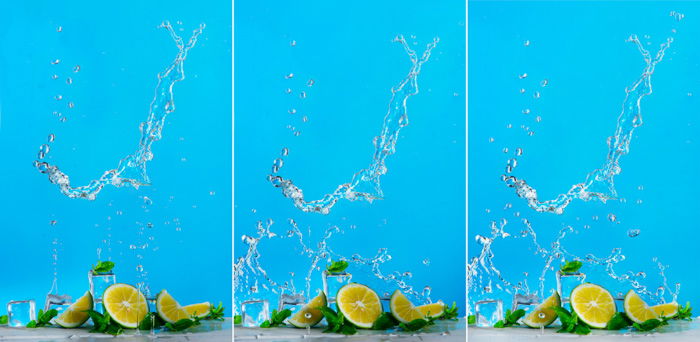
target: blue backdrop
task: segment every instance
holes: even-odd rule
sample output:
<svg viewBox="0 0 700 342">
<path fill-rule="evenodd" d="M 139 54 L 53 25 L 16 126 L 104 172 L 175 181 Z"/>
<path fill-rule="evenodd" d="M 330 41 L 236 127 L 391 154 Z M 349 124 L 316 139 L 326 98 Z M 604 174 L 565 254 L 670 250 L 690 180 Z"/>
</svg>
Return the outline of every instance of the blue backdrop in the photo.
<svg viewBox="0 0 700 342">
<path fill-rule="evenodd" d="M 507 220 L 506 232 L 518 236 L 523 228 L 522 218 L 531 221 L 541 245 L 548 249 L 562 226 L 572 226 L 578 232 L 563 239 L 563 244 L 569 252 L 581 256 L 591 253 L 599 257 L 608 256 L 614 247 L 620 247 L 626 259 L 614 267 L 617 274 L 645 272 L 647 277 L 640 281 L 654 293 L 663 283 L 653 257 L 669 267 L 666 271 L 669 287 L 681 284 L 680 301 L 700 302 L 700 279 L 692 273 L 694 248 L 698 245 L 695 215 L 700 208 L 693 185 L 698 175 L 698 88 L 700 47 L 693 37 L 698 36 L 700 5 L 689 2 L 479 2 L 469 3 L 469 199 L 469 256 L 477 256 L 480 248 L 473 237 L 477 234 L 488 235 L 490 221 Z M 586 174 L 603 165 L 607 151 L 606 138 L 613 134 L 626 88 L 639 78 L 645 65 L 642 56 L 634 45 L 624 40 L 636 33 L 653 55 L 675 27 L 674 42 L 652 77 L 653 94 L 641 99 L 643 125 L 635 131 L 629 154 L 621 158 L 622 173 L 615 180 L 620 200 L 606 203 L 575 201 L 560 215 L 534 212 L 500 180 L 508 159 L 513 157 L 516 147 L 525 150 L 513 174 L 525 179 L 538 190 L 541 199 L 551 199 L 585 179 Z M 493 246 L 496 264 L 511 283 L 527 279 L 531 289 L 537 289 L 537 280 L 544 265 L 528 239 L 497 240 Z M 605 285 L 614 293 L 628 291 L 630 284 L 614 281 L 601 270 L 586 265 L 587 281 Z M 555 287 L 551 271 L 547 277 L 545 292 Z M 686 14 L 679 23 L 669 14 L 674 10 Z M 630 229 L 640 229 L 637 238 L 627 235 Z M 520 125 L 530 128 L 535 134 L 530 137 Z M 534 99 L 534 91 L 541 92 L 541 98 Z M 532 109 L 530 115 L 521 113 L 526 108 Z M 540 85 L 546 78 L 549 83 L 545 88 Z M 527 79 L 518 77 L 527 72 Z"/>
<path fill-rule="evenodd" d="M 346 3 L 313 1 L 297 3 L 237 2 L 235 8 L 235 167 L 235 257 L 245 256 L 247 246 L 239 239 L 244 234 L 255 235 L 256 222 L 273 218 L 272 232 L 284 236 L 290 228 L 287 220 L 293 218 L 305 234 L 305 242 L 314 248 L 328 227 L 336 225 L 345 231 L 329 239 L 330 248 L 349 259 L 355 253 L 372 258 L 380 248 L 387 248 L 393 259 L 381 266 L 383 273 L 412 271 L 411 283 L 420 293 L 425 285 L 433 288 L 431 299 L 464 303 L 465 175 L 464 57 L 465 48 L 464 3 L 460 1 L 425 2 L 419 1 L 365 1 Z M 354 173 L 369 165 L 374 151 L 372 139 L 379 134 L 391 95 L 390 89 L 406 76 L 411 64 L 403 48 L 391 39 L 402 33 L 420 54 L 435 36 L 441 40 L 418 78 L 420 93 L 408 99 L 409 125 L 401 131 L 396 153 L 387 159 L 388 172 L 382 179 L 385 199 L 372 203 L 340 201 L 327 216 L 301 212 L 265 179 L 283 147 L 290 148 L 281 173 L 302 188 L 308 200 L 320 198 L 351 178 Z M 264 240 L 260 243 L 261 263 L 275 282 L 291 280 L 302 290 L 309 262 L 294 239 Z M 373 284 L 371 274 L 354 272 L 353 281 Z M 312 274 L 312 292 L 321 287 L 320 271 Z M 293 126 L 300 134 L 296 137 L 287 125 Z M 308 95 L 303 101 L 298 98 L 302 90 Z M 379 292 L 394 290 L 376 285 Z M 309 79 L 314 79 L 313 87 L 306 86 Z M 296 108 L 297 114 L 288 114 L 291 108 Z"/>
<path fill-rule="evenodd" d="M 87 271 L 97 261 L 97 249 L 102 248 L 101 258 L 116 261 L 117 281 L 135 284 L 141 281 L 148 283 L 153 293 L 167 288 L 182 304 L 205 301 L 230 303 L 231 279 L 231 6 L 229 1 L 151 1 L 122 4 L 85 1 L 4 2 L 0 7 L 0 38 L 5 46 L 0 54 L 0 153 L 2 160 L 0 171 L 0 230 L 2 234 L 0 241 L 0 304 L 15 299 L 35 298 L 41 307 L 53 280 L 52 247 L 57 247 L 58 290 L 76 298 L 88 290 Z M 136 150 L 140 136 L 139 124 L 146 120 L 159 73 L 171 63 L 178 50 L 166 30 L 156 28 L 164 20 L 170 20 L 185 40 L 200 23 L 208 25 L 185 63 L 186 79 L 174 86 L 176 110 L 166 121 L 162 139 L 153 145 L 154 159 L 147 165 L 152 185 L 138 189 L 107 187 L 92 201 L 67 198 L 32 166 L 40 145 L 46 143 L 49 133 L 56 135 L 47 159 L 69 174 L 74 185 L 84 185 L 117 165 L 120 159 Z M 61 123 L 53 111 L 60 111 L 67 120 Z M 139 276 L 139 265 L 143 266 L 146 275 Z M 54 99 L 58 93 L 64 97 L 60 102 Z M 68 108 L 68 102 L 74 102 L 74 108 Z"/>
</svg>

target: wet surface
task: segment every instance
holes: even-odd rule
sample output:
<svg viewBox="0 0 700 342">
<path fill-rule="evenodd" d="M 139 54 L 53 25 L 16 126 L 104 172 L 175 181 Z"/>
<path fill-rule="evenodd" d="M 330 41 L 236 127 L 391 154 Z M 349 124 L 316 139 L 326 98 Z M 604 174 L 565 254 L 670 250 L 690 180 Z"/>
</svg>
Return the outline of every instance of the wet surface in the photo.
<svg viewBox="0 0 700 342">
<path fill-rule="evenodd" d="M 158 331 L 154 333 L 146 332 L 142 332 L 135 330 L 126 330 L 125 333 L 117 337 L 119 341 L 131 342 L 156 340 L 163 341 L 207 341 L 216 342 L 223 341 L 228 342 L 232 340 L 232 320 L 228 318 L 224 321 L 203 321 L 201 325 L 182 332 L 174 332 Z M 112 335 L 93 333 L 89 332 L 90 327 L 86 327 L 75 329 L 51 328 L 39 328 L 35 329 L 19 328 L 0 327 L 0 341 L 40 341 L 44 342 L 61 341 L 67 340 L 84 342 L 95 341 L 103 341 L 114 338 Z"/>
<path fill-rule="evenodd" d="M 363 341 L 392 341 L 396 340 L 407 341 L 465 341 L 466 337 L 466 326 L 464 318 L 457 321 L 437 321 L 435 325 L 427 328 L 418 332 L 404 332 L 396 330 L 377 331 L 358 329 L 358 334 L 347 336 L 339 334 L 323 333 L 324 327 L 322 326 L 309 329 L 298 329 L 290 327 L 265 329 L 257 328 L 249 328 L 238 326 L 234 328 L 235 341 L 259 340 L 272 341 L 285 341 L 307 339 L 311 339 L 315 341 L 336 341 L 340 340 Z"/>
</svg>

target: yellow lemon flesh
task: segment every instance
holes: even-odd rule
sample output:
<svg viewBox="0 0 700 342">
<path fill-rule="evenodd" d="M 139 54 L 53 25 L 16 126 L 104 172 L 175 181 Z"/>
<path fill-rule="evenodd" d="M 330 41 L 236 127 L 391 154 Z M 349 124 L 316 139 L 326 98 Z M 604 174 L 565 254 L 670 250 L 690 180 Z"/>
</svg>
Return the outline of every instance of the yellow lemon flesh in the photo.
<svg viewBox="0 0 700 342">
<path fill-rule="evenodd" d="M 416 308 L 405 295 L 398 290 L 396 290 L 392 295 L 390 299 L 390 309 L 391 313 L 398 321 L 403 323 L 407 323 L 416 319 L 425 319 L 425 314 Z"/>
<path fill-rule="evenodd" d="M 301 310 L 289 318 L 288 322 L 292 325 L 298 328 L 302 328 L 311 327 L 319 323 L 324 318 L 319 307 L 327 307 L 327 299 L 324 292 L 320 291 L 319 295 L 303 306 Z"/>
<path fill-rule="evenodd" d="M 445 307 L 444 303 L 440 302 L 436 302 L 438 303 L 434 303 L 418 306 L 416 308 L 424 317 L 428 317 L 435 318 L 439 317 L 444 313 Z"/>
<path fill-rule="evenodd" d="M 77 328 L 86 322 L 90 318 L 86 310 L 92 310 L 94 305 L 93 298 L 88 290 L 85 294 L 54 319 L 54 323 L 64 328 Z"/>
<path fill-rule="evenodd" d="M 367 286 L 355 283 L 351 283 L 341 287 L 336 296 L 336 303 L 339 310 L 345 317 L 349 321 L 356 326 L 362 328 L 370 328 L 383 311 L 379 296 Z"/>
<path fill-rule="evenodd" d="M 209 315 L 211 308 L 211 304 L 208 302 L 205 302 L 201 303 L 193 304 L 182 307 L 183 311 L 184 309 L 190 317 L 195 316 L 198 318 L 203 318 Z"/>
<path fill-rule="evenodd" d="M 191 316 L 166 290 L 162 290 L 156 297 L 156 311 L 161 318 L 166 322 L 170 323 L 174 323 L 181 319 L 187 318 L 188 320 Z"/>
<path fill-rule="evenodd" d="M 121 284 L 117 283 L 110 286 L 106 289 L 103 295 L 103 305 L 105 310 L 111 317 L 115 321 L 124 328 L 136 328 L 141 321 L 142 321 L 149 311 L 145 296 L 137 289 L 133 286 L 126 284 Z"/>
<path fill-rule="evenodd" d="M 651 308 L 659 317 L 670 318 L 675 316 L 678 312 L 678 305 L 675 301 L 671 303 L 666 303 L 653 306 Z"/>
<path fill-rule="evenodd" d="M 658 319 L 659 317 L 657 313 L 651 308 L 647 304 L 641 297 L 632 290 L 630 290 L 626 295 L 624 299 L 624 309 L 627 316 L 633 321 L 637 323 L 642 323 L 647 320 L 652 319 Z"/>
<path fill-rule="evenodd" d="M 558 293 L 555 290 L 552 295 L 539 305 L 522 320 L 523 323 L 529 327 L 534 328 L 539 328 L 548 326 L 554 322 L 557 318 L 557 314 L 551 307 L 561 307 L 561 299 Z"/>
<path fill-rule="evenodd" d="M 583 322 L 594 328 L 603 329 L 617 311 L 614 299 L 610 293 L 601 286 L 589 283 L 585 283 L 575 287 L 571 294 L 570 303 L 573 310 Z"/>
</svg>

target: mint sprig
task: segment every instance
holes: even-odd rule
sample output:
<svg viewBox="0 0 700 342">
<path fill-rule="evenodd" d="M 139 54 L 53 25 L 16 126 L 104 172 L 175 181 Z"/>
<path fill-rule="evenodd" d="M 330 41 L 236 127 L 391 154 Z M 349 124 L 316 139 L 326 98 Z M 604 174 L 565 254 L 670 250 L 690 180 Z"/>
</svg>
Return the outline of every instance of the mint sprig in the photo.
<svg viewBox="0 0 700 342">
<path fill-rule="evenodd" d="M 577 260 L 572 260 L 574 261 L 568 261 L 563 265 L 560 268 L 561 272 L 567 274 L 575 273 L 581 268 L 583 264 L 581 261 Z"/>
<path fill-rule="evenodd" d="M 98 260 L 96 266 L 95 264 L 92 268 L 93 273 L 106 273 L 111 272 L 115 265 L 115 263 L 111 261 L 100 261 Z"/>
<path fill-rule="evenodd" d="M 234 318 L 234 323 L 235 325 L 242 324 L 242 316 L 240 315 L 235 315 Z"/>
<path fill-rule="evenodd" d="M 25 326 L 28 328 L 35 328 L 47 326 L 51 324 L 50 321 L 59 314 L 56 309 L 51 309 L 44 312 L 43 309 L 40 309 L 36 320 L 32 320 Z"/>
<path fill-rule="evenodd" d="M 680 306 L 679 305 L 678 313 L 672 318 L 675 319 L 691 321 L 692 319 L 692 307 L 690 307 L 690 303 L 688 301 L 684 307 Z"/>
<path fill-rule="evenodd" d="M 451 306 L 450 307 L 446 307 L 443 313 L 438 319 L 443 320 L 457 320 L 458 314 L 459 316 L 458 310 L 460 309 L 456 306 L 456 302 L 453 302 Z"/>
<path fill-rule="evenodd" d="M 565 308 L 556 306 L 551 308 L 556 312 L 562 325 L 560 329 L 556 333 L 562 333 L 566 332 L 571 333 L 582 335 L 586 335 L 591 332 L 590 328 L 584 322 L 579 320 L 576 312 L 570 312 Z"/>
<path fill-rule="evenodd" d="M 329 273 L 340 273 L 344 271 L 349 265 L 348 261 L 343 260 L 339 260 L 341 261 L 334 261 L 329 265 L 326 268 Z"/>
<path fill-rule="evenodd" d="M 399 323 L 391 314 L 386 312 L 382 312 L 378 318 L 376 319 L 371 328 L 373 330 L 386 330 L 390 329 L 394 327 Z"/>
<path fill-rule="evenodd" d="M 357 333 L 356 327 L 346 320 L 342 312 L 337 312 L 330 308 L 324 306 L 319 308 L 327 322 L 328 326 L 322 333 L 338 333 L 346 335 L 353 335 Z"/>
<path fill-rule="evenodd" d="M 290 317 L 292 313 L 288 308 L 278 312 L 275 308 L 272 312 L 270 319 L 263 322 L 260 326 L 260 328 L 269 328 L 284 325 L 284 321 L 289 317 Z"/>
<path fill-rule="evenodd" d="M 434 324 L 435 319 L 429 317 L 425 319 L 415 319 L 407 323 L 400 323 L 399 326 L 402 330 L 407 331 L 416 331 L 435 324 L 435 322 Z"/>
<path fill-rule="evenodd" d="M 123 328 L 119 324 L 112 320 L 110 315 L 106 312 L 103 314 L 98 312 L 94 310 L 86 310 L 91 319 L 93 323 L 93 328 L 88 332 L 95 333 L 102 333 L 109 334 L 115 336 L 119 335 L 123 333 Z"/>
<path fill-rule="evenodd" d="M 195 316 L 194 315 L 191 319 L 185 318 L 179 320 L 174 323 L 166 323 L 165 326 L 169 331 L 180 331 L 188 329 L 194 326 L 197 326 L 201 324 L 200 319 L 199 319 Z"/>
<path fill-rule="evenodd" d="M 225 308 L 223 307 L 221 302 L 219 302 L 218 306 L 214 307 L 211 308 L 209 314 L 203 319 L 206 320 L 214 320 L 223 321 L 224 319 L 225 312 Z M 237 323 L 233 322 L 236 324 L 240 324 L 241 323 Z"/>
<path fill-rule="evenodd" d="M 606 328 L 608 330 L 620 330 L 625 328 L 629 326 L 633 323 L 624 312 L 618 312 L 613 315 L 613 316 L 609 322 L 607 323 Z"/>
<path fill-rule="evenodd" d="M 476 323 L 476 316 L 474 315 L 468 315 L 467 319 L 468 325 L 471 325 Z"/>
<path fill-rule="evenodd" d="M 149 312 L 139 324 L 138 327 L 139 330 L 150 330 L 157 329 L 163 326 L 166 323 L 162 319 L 157 313 L 153 312 Z"/>
<path fill-rule="evenodd" d="M 504 320 L 499 320 L 494 326 L 494 328 L 501 328 L 510 327 L 515 325 L 519 325 L 518 320 L 524 316 L 526 312 L 522 309 L 519 309 L 512 312 L 508 309 L 505 314 Z"/>
<path fill-rule="evenodd" d="M 3 325 L 8 324 L 8 315 L 0 315 L 0 325 Z"/>
<path fill-rule="evenodd" d="M 668 319 L 664 318 L 659 319 L 653 318 L 640 323 L 633 323 L 632 325 L 636 330 L 641 331 L 648 331 L 653 330 L 661 326 L 668 325 Z"/>
</svg>

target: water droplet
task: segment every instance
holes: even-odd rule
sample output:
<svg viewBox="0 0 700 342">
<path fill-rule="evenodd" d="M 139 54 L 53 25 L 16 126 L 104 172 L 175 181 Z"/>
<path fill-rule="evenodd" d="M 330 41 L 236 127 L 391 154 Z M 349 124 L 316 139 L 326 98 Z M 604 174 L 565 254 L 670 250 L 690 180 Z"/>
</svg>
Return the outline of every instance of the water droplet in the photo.
<svg viewBox="0 0 700 342">
<path fill-rule="evenodd" d="M 517 148 L 516 149 L 516 156 L 521 156 L 523 153 L 523 149 L 519 147 Z"/>
<path fill-rule="evenodd" d="M 302 122 L 307 123 L 309 121 L 308 116 L 303 116 L 302 118 Z"/>
<path fill-rule="evenodd" d="M 546 87 L 549 83 L 548 79 L 543 79 L 545 80 L 542 80 L 540 84 L 542 87 Z"/>
<path fill-rule="evenodd" d="M 57 32 L 62 32 L 63 30 L 62 26 L 58 26 L 56 29 Z"/>
<path fill-rule="evenodd" d="M 312 86 L 316 83 L 315 82 L 313 79 L 309 79 L 307 82 L 307 86 L 311 87 Z"/>
<path fill-rule="evenodd" d="M 307 97 L 306 93 L 305 91 L 301 91 L 299 95 L 299 97 L 303 99 Z"/>
<path fill-rule="evenodd" d="M 294 134 L 294 136 L 300 136 L 301 132 L 300 134 L 300 131 L 295 131 Z"/>
<path fill-rule="evenodd" d="M 216 192 L 214 191 L 210 191 L 209 194 L 211 196 L 215 196 L 216 194 Z"/>
<path fill-rule="evenodd" d="M 289 114 L 296 114 L 297 110 L 293 108 L 288 110 Z"/>
<path fill-rule="evenodd" d="M 509 151 L 510 150 L 506 147 L 504 147 L 502 151 L 504 152 L 502 153 L 508 153 Z"/>
<path fill-rule="evenodd" d="M 523 45 L 527 47 L 528 45 L 529 47 L 531 43 L 530 40 L 525 40 L 523 44 Z"/>
<path fill-rule="evenodd" d="M 493 143 L 495 140 L 495 138 L 491 137 L 489 139 L 489 143 Z"/>
<path fill-rule="evenodd" d="M 273 173 L 277 173 L 284 164 L 284 162 L 282 158 L 278 158 L 273 161 L 272 172 Z"/>
<path fill-rule="evenodd" d="M 422 263 L 427 266 L 431 265 L 430 264 L 430 259 L 427 258 L 423 260 Z"/>
<path fill-rule="evenodd" d="M 539 123 L 542 121 L 542 117 L 540 116 L 536 116 L 535 119 L 536 122 Z"/>
<path fill-rule="evenodd" d="M 539 91 L 535 91 L 533 94 L 533 98 L 538 99 L 542 96 L 541 95 Z"/>
<path fill-rule="evenodd" d="M 57 223 L 57 221 L 55 220 L 51 220 L 50 223 L 51 226 L 55 226 Z"/>
<path fill-rule="evenodd" d="M 522 88 L 518 91 L 522 94 L 524 94 L 526 91 L 526 89 Z"/>
<path fill-rule="evenodd" d="M 72 101 L 68 103 L 68 108 L 72 109 L 73 108 L 75 107 L 74 103 Z"/>
<path fill-rule="evenodd" d="M 60 77 L 56 74 L 53 74 L 52 77 L 52 79 L 56 80 L 57 79 Z"/>
<path fill-rule="evenodd" d="M 59 94 L 60 95 L 56 95 L 54 98 L 58 101 L 62 100 L 63 98 L 63 96 Z"/>
<path fill-rule="evenodd" d="M 49 143 L 50 143 L 54 142 L 55 138 L 55 135 L 53 134 L 49 134 L 48 137 L 48 139 L 47 139 Z"/>
<path fill-rule="evenodd" d="M 289 149 L 285 147 L 281 150 L 281 156 L 288 156 L 289 152 Z"/>
<path fill-rule="evenodd" d="M 290 79 L 294 77 L 294 74 L 292 73 L 290 73 L 286 75 L 285 76 L 286 79 Z"/>
<path fill-rule="evenodd" d="M 73 69 L 74 72 L 76 73 L 80 71 L 81 70 L 81 66 L 80 65 L 76 65 Z"/>
<path fill-rule="evenodd" d="M 612 222 L 616 222 L 617 220 L 617 218 L 615 214 L 611 213 L 608 216 L 609 221 Z"/>
<path fill-rule="evenodd" d="M 530 112 L 530 109 L 526 109 L 528 108 L 522 110 L 523 115 L 524 114 L 530 114 L 531 110 Z"/>
<path fill-rule="evenodd" d="M 61 60 L 59 59 L 54 59 L 56 60 L 52 60 L 51 63 L 51 64 L 55 65 L 60 63 Z"/>
<path fill-rule="evenodd" d="M 528 77 L 528 74 L 526 73 L 522 73 L 524 74 L 521 74 L 518 76 L 520 79 L 524 79 Z"/>
<path fill-rule="evenodd" d="M 68 77 L 66 80 L 66 82 L 68 85 L 72 84 L 73 81 L 72 78 Z"/>
<path fill-rule="evenodd" d="M 628 229 L 627 235 L 632 238 L 636 237 L 640 234 L 640 230 L 638 229 L 630 229 L 629 231 Z"/>
<path fill-rule="evenodd" d="M 294 47 L 294 46 L 298 45 L 297 44 L 296 40 L 293 40 L 290 42 L 290 46 Z"/>
</svg>

